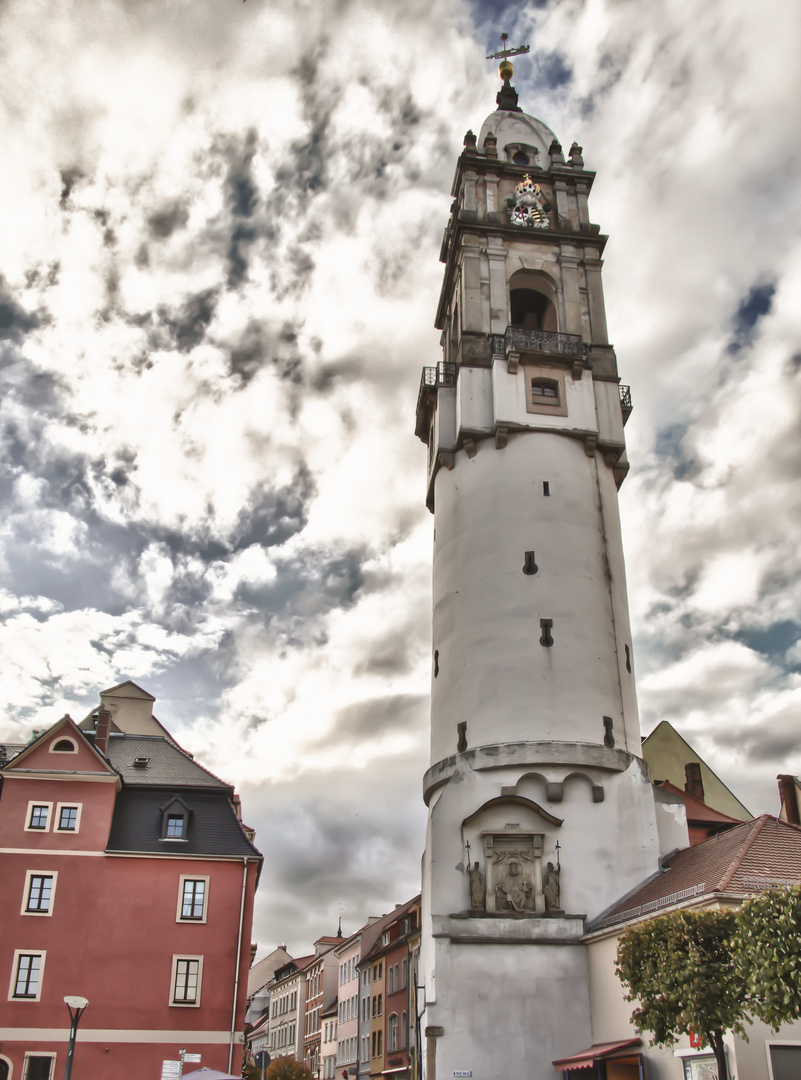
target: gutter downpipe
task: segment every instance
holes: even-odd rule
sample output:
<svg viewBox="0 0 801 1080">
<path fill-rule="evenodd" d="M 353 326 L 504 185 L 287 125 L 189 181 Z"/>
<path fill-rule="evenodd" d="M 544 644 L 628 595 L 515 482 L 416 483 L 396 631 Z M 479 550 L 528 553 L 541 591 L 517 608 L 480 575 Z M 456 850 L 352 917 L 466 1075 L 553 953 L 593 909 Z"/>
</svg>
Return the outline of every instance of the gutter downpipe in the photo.
<svg viewBox="0 0 801 1080">
<path fill-rule="evenodd" d="M 240 907 L 236 960 L 235 979 L 229 1048 L 228 1071 L 231 1072 L 235 1031 L 235 1023 L 241 960 L 241 948 L 247 876 L 248 862 L 248 857 L 244 856 L 242 889 Z"/>
</svg>

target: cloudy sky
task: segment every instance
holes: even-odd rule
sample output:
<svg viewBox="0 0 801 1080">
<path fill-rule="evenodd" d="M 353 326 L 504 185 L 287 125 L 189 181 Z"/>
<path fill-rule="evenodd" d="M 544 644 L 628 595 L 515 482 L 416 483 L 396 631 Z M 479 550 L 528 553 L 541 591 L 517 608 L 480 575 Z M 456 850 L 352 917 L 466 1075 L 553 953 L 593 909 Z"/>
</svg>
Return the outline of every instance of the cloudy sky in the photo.
<svg viewBox="0 0 801 1080">
<path fill-rule="evenodd" d="M 236 783 L 266 859 L 254 934 L 262 954 L 281 940 L 298 951 L 334 928 L 340 903 L 346 931 L 417 891 L 424 819 L 419 782 L 427 761 L 432 519 L 423 506 L 425 449 L 412 435 L 419 370 L 439 357 L 433 320 L 441 273 L 438 254 L 461 137 L 495 108 L 496 66 L 483 60 L 503 31 L 533 47 L 514 77 L 523 104 L 598 171 L 590 215 L 610 237 L 604 272 L 610 334 L 636 407 L 627 429 L 632 470 L 621 492 L 643 730 L 670 719 L 754 812 L 777 811 L 776 772 L 801 772 L 801 485 L 800 8 L 791 0 L 556 0 L 536 3 L 400 0 L 159 0 L 5 0 L 0 6 L 2 57 L 0 196 L 0 737 L 18 741 L 67 712 L 81 718 L 103 688 L 130 677 L 157 696 L 156 715 L 210 768 Z"/>
</svg>

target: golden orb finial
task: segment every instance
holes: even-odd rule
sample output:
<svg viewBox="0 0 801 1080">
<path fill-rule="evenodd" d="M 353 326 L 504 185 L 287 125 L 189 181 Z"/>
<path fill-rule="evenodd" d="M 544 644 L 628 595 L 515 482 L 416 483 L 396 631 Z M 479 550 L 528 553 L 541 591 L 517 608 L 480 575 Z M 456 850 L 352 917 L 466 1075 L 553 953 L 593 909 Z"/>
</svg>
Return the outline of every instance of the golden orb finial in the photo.
<svg viewBox="0 0 801 1080">
<path fill-rule="evenodd" d="M 503 80 L 511 79 L 514 73 L 514 68 L 512 64 L 508 59 L 504 58 L 499 65 L 498 69 L 500 78 Z"/>
</svg>

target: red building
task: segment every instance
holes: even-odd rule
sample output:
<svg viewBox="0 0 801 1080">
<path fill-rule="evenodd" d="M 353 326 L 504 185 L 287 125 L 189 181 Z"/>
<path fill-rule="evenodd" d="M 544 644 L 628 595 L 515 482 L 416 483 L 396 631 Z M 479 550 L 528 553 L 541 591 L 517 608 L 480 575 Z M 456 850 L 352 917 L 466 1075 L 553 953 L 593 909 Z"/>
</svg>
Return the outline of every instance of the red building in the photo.
<svg viewBox="0 0 801 1080">
<path fill-rule="evenodd" d="M 409 1080 L 417 1075 L 416 1048 L 416 1011 L 415 980 L 420 931 L 420 894 L 410 901 L 398 906 L 373 946 L 362 959 L 360 969 L 371 969 L 373 986 L 370 1037 L 370 1075 L 372 1079 Z"/>
<path fill-rule="evenodd" d="M 79 727 L 66 716 L 0 767 L 0 919 L 0 1080 L 51 1080 L 64 1074 L 69 1022 L 64 996 L 82 996 L 90 1001 L 78 1031 L 74 1072 L 96 1080 L 161 1076 L 162 1060 L 176 1060 L 181 1049 L 200 1054 L 203 1066 L 239 1073 L 246 1004 L 253 901 L 262 858 L 237 814 L 233 789 L 194 761 L 151 715 L 153 698 L 130 682 L 101 694 L 102 707 Z"/>
<path fill-rule="evenodd" d="M 335 988 L 338 971 L 337 957 L 330 951 L 343 940 L 340 932 L 340 936 L 324 936 L 315 941 L 315 959 L 306 970 L 305 1018 L 302 1062 L 315 1078 L 320 1077 L 321 1065 L 322 1016 L 324 1003 L 330 999 Z"/>
</svg>

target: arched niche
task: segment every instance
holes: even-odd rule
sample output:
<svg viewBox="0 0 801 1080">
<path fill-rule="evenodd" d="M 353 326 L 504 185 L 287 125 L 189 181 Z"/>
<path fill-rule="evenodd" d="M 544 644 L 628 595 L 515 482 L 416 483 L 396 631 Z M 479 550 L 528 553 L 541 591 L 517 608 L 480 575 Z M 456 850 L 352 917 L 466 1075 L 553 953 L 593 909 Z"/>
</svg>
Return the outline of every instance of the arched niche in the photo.
<svg viewBox="0 0 801 1080">
<path fill-rule="evenodd" d="M 514 273 L 509 280 L 510 318 L 510 325 L 516 328 L 537 331 L 558 332 L 557 303 L 557 294 L 552 280 L 543 271 L 521 270 Z"/>
<path fill-rule="evenodd" d="M 597 783 L 588 775 L 582 772 L 575 771 L 566 775 L 562 782 L 563 786 L 573 782 L 578 781 L 581 787 L 589 788 L 591 793 L 592 801 L 596 803 L 604 801 L 604 789 L 602 785 Z"/>
<path fill-rule="evenodd" d="M 544 796 L 547 801 L 553 801 L 548 798 L 547 790 L 549 782 L 547 777 L 542 773 L 534 771 L 529 771 L 520 776 L 514 786 L 502 789 L 502 794 L 509 795 L 513 795 L 525 797 L 525 792 L 533 789 Z"/>
<path fill-rule="evenodd" d="M 473 911 L 506 916 L 542 916 L 548 908 L 546 893 L 547 874 L 542 867 L 555 848 L 554 830 L 560 827 L 563 821 L 532 800 L 507 790 L 501 795 L 490 799 L 462 820 L 462 840 L 466 861 L 457 868 L 467 870 L 466 880 L 470 896 L 470 907 Z"/>
</svg>

